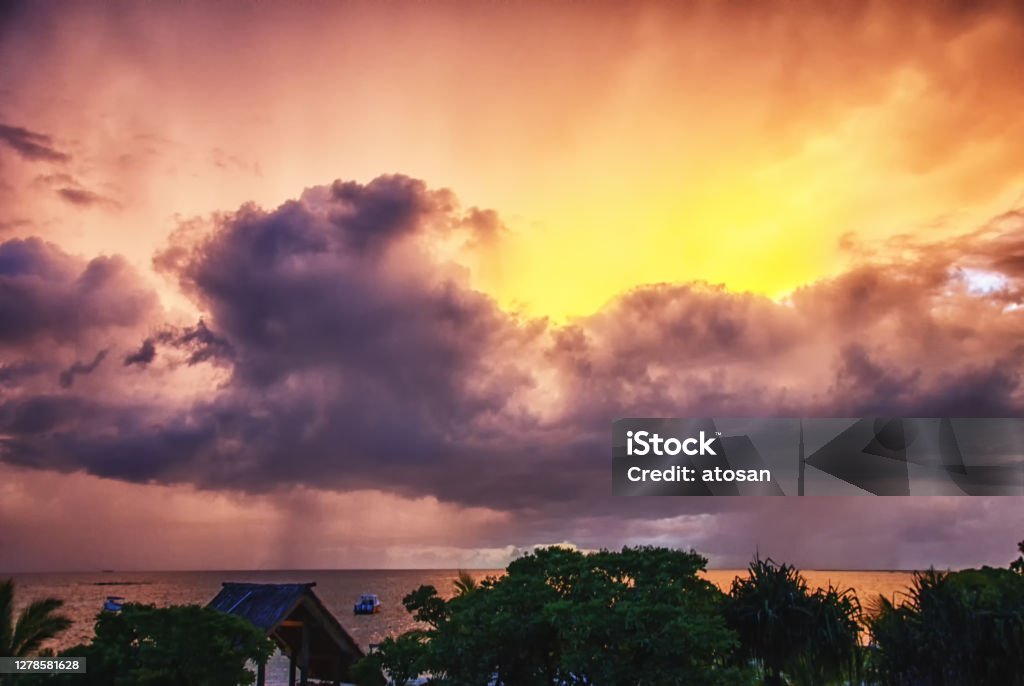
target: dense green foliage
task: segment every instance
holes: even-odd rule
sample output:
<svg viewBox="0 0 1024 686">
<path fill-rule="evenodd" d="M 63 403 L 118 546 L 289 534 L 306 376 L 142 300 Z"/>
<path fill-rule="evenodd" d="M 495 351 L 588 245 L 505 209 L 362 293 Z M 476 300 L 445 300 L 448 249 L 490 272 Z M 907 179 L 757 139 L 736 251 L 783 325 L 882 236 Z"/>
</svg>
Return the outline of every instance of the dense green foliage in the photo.
<svg viewBox="0 0 1024 686">
<path fill-rule="evenodd" d="M 445 601 L 432 586 L 421 587 L 405 598 L 406 608 L 428 627 L 385 642 L 363 665 L 371 671 L 385 668 L 398 680 L 424 671 L 434 675 L 436 683 L 458 686 L 544 684 L 650 685 L 731 685 L 743 682 L 742 669 L 734 664 L 735 636 L 728 630 L 719 610 L 722 594 L 709 582 L 697 576 L 707 561 L 695 553 L 656 548 L 626 548 L 619 552 L 582 553 L 558 547 L 539 550 L 509 564 L 506 575 L 473 585 L 463 583 L 458 595 Z"/>
<path fill-rule="evenodd" d="M 801 683 L 812 684 L 844 683 L 858 678 L 862 661 L 859 641 L 861 610 L 853 590 L 840 591 L 832 587 L 811 591 L 801 573 L 791 566 L 757 558 L 750 565 L 746 576 L 735 579 L 723 607 L 723 612 L 729 627 L 737 633 L 741 644 L 740 657 L 759 664 L 765 684 Z"/>
<path fill-rule="evenodd" d="M 1024 541 L 1009 568 L 917 573 L 901 601 L 879 598 L 865 617 L 852 590 L 811 589 L 797 568 L 756 558 L 725 595 L 700 575 L 706 560 L 695 553 L 648 547 L 585 554 L 565 548 L 540 549 L 511 563 L 503 576 L 479 581 L 460 571 L 450 598 L 442 597 L 433 586 L 421 586 L 402 600 L 421 627 L 389 639 L 354 668 L 359 684 L 382 686 L 382 668 L 398 685 L 428 673 L 438 686 L 555 686 L 699 686 L 871 684 L 878 686 L 970 686 L 981 684 L 1024 686 Z M 120 614 L 100 613 L 92 643 L 65 650 L 64 655 L 88 658 L 87 675 L 18 677 L 21 686 L 240 686 L 254 683 L 246 664 L 267 661 L 274 645 L 246 620 L 195 606 L 159 608 L 127 604 Z M 61 601 L 36 601 L 13 622 L 13 583 L 0 584 L 0 649 L 25 656 L 68 626 L 67 619 L 54 614 Z M 865 626 L 871 642 L 860 640 Z"/>
<path fill-rule="evenodd" d="M 852 589 L 811 589 L 797 568 L 756 558 L 724 595 L 698 575 L 705 562 L 699 555 L 657 548 L 633 548 L 587 555 L 560 548 L 543 549 L 511 563 L 505 576 L 477 583 L 461 572 L 452 597 L 444 600 L 432 586 L 422 586 L 404 599 L 405 606 L 424 627 L 385 641 L 379 651 L 361 662 L 364 684 L 379 684 L 381 668 L 400 684 L 418 675 L 433 674 L 433 683 L 457 686 L 540 684 L 662 685 L 677 684 L 751 684 L 782 685 L 873 684 L 891 686 L 965 686 L 979 684 L 1024 685 L 1024 541 L 1020 544 L 1021 556 L 1005 569 L 982 568 L 950 573 L 917 573 L 902 603 L 881 598 L 866 616 Z"/>
<path fill-rule="evenodd" d="M 878 682 L 892 686 L 915 686 L 919 684 L 934 684 L 938 686 L 968 686 L 976 684 L 1024 685 L 1024 578 L 1011 565 L 1011 569 L 982 568 L 949 573 L 930 571 L 916 574 L 904 602 L 896 604 L 883 597 L 879 598 L 869 623 L 873 644 L 872 655 Z"/>
<path fill-rule="evenodd" d="M 87 658 L 87 674 L 50 677 L 42 683 L 65 686 L 239 686 L 253 684 L 255 677 L 246 667 L 247 661 L 265 662 L 273 652 L 274 646 L 261 631 L 243 619 L 194 605 L 159 608 L 149 605 L 126 604 L 119 613 L 102 613 L 98 616 L 93 643 L 64 651 L 66 655 Z"/>
</svg>

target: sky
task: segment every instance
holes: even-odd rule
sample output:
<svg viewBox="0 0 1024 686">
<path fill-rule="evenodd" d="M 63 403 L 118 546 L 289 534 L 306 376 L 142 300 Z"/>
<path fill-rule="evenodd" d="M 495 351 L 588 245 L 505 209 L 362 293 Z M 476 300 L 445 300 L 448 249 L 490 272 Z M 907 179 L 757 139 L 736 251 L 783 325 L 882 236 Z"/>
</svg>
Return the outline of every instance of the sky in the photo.
<svg viewBox="0 0 1024 686">
<path fill-rule="evenodd" d="M 1024 147 L 1024 13 L 1015 2 L 447 2 L 5 3 L 0 15 L 0 570 L 499 567 L 535 545 L 563 543 L 586 549 L 648 544 L 698 549 L 718 567 L 743 566 L 756 551 L 809 568 L 907 568 L 1006 564 L 1024 533 L 1024 503 L 1018 498 L 613 498 L 609 457 L 611 420 L 628 416 L 1019 416 L 1024 410 Z"/>
</svg>

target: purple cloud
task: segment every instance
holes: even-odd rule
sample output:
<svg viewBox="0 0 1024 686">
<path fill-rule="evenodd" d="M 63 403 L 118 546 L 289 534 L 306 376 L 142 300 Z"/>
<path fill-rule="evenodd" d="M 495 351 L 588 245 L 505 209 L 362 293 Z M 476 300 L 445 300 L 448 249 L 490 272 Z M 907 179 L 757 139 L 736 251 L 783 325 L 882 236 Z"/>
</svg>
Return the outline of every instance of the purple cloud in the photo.
<svg viewBox="0 0 1024 686">
<path fill-rule="evenodd" d="M 147 301 L 121 285 L 130 275 L 116 258 L 99 258 L 83 266 L 40 241 L 9 242 L 0 249 L 0 277 L 21 295 L 0 299 L 12 344 L 44 338 L 67 340 L 86 324 L 109 332 L 135 376 L 109 380 L 104 398 L 22 393 L 2 404 L 3 459 L 17 464 L 87 472 L 125 480 L 179 482 L 259 492 L 294 483 L 334 489 L 372 488 L 527 513 L 540 533 L 569 517 L 658 517 L 666 512 L 706 512 L 749 507 L 724 503 L 609 500 L 608 423 L 619 416 L 840 415 L 854 414 L 988 416 L 1017 415 L 1024 409 L 1020 384 L 1022 320 L 1005 302 L 1022 277 L 1005 259 L 1019 251 L 1011 218 L 963 243 L 921 244 L 897 265 L 874 257 L 831 279 L 808 285 L 783 302 L 700 283 L 643 286 L 621 296 L 593 315 L 563 326 L 511 316 L 422 248 L 430 239 L 456 231 L 479 232 L 493 241 L 495 218 L 460 209 L 453 195 L 407 177 L 385 176 L 364 185 L 344 181 L 314 188 L 272 210 L 247 206 L 217 219 L 200 239 L 175 241 L 154 260 L 194 301 L 204 316 L 194 327 L 167 327 L 128 342 L 112 332 L 123 322 L 139 323 Z M 126 392 L 152 372 L 173 383 L 174 364 L 153 365 L 163 348 L 187 367 L 213 366 L 224 374 L 185 404 L 139 403 Z M 1009 289 L 979 295 L 951 276 L 963 261 L 1004 272 Z"/>
</svg>

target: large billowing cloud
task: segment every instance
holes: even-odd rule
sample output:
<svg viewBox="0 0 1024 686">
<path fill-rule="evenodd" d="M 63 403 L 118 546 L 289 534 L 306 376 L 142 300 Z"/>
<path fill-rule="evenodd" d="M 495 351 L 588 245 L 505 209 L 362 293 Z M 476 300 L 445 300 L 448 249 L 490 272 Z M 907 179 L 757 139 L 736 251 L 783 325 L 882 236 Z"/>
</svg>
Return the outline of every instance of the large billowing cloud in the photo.
<svg viewBox="0 0 1024 686">
<path fill-rule="evenodd" d="M 7 242 L 0 249 L 4 343 L 22 356 L 3 368 L 8 391 L 0 408 L 4 460 L 18 465 L 87 472 L 132 481 L 179 482 L 258 493 L 298 484 L 340 490 L 367 488 L 531 514 L 541 529 L 561 517 L 617 512 L 636 515 L 664 511 L 664 503 L 608 501 L 607 437 L 610 420 L 629 415 L 1019 415 L 1024 409 L 1020 382 L 1024 312 L 1017 307 L 1021 290 L 1021 216 L 1010 212 L 961 240 L 918 244 L 902 241 L 861 257 L 855 269 L 807 286 L 781 301 L 698 283 L 650 285 L 625 293 L 598 312 L 565 325 L 514 316 L 471 287 L 458 255 L 495 235 L 494 216 L 460 208 L 452 193 L 404 176 L 382 176 L 365 185 L 345 181 L 312 188 L 271 211 L 251 205 L 181 229 L 154 263 L 192 299 L 204 318 L 189 328 L 150 323 L 153 304 L 116 257 L 79 261 L 37 240 Z M 32 351 L 91 339 L 97 344 L 64 361 L 48 389 L 24 381 L 25 373 L 51 361 Z M 147 384 L 183 384 L 183 373 L 200 380 L 201 389 L 182 398 L 138 393 Z M 695 500 L 683 510 L 722 509 Z M 86 380 L 102 388 L 102 395 L 79 390 Z M 124 364 L 104 361 L 111 350 Z"/>
</svg>

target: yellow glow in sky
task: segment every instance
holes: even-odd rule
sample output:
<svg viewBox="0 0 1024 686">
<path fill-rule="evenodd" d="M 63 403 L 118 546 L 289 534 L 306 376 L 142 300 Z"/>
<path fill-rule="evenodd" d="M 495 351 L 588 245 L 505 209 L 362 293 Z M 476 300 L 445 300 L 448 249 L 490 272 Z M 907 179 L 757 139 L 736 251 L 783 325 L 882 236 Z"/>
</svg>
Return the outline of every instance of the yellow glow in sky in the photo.
<svg viewBox="0 0 1024 686">
<path fill-rule="evenodd" d="M 561 320 L 590 313 L 621 292 L 648 283 L 700 280 L 776 296 L 839 270 L 848 258 L 839 245 L 844 235 L 876 243 L 896 234 L 963 230 L 1012 204 L 1024 185 L 1024 153 L 1004 143 L 1019 124 L 1024 95 L 1012 75 L 1019 28 L 997 17 L 970 22 L 938 12 L 904 17 L 896 6 L 853 12 L 783 6 L 738 11 L 716 2 L 683 10 L 666 4 L 592 8 L 574 3 L 477 4 L 372 6 L 340 3 L 272 6 L 257 12 L 173 5 L 105 13 L 67 8 L 45 49 L 14 35 L 0 57 L 31 65 L 27 72 L 4 76 L 6 119 L 49 134 L 74 157 L 64 170 L 75 182 L 114 201 L 85 210 L 61 200 L 32 164 L 9 168 L 12 215 L 32 217 L 34 225 L 83 255 L 122 252 L 144 271 L 180 221 L 252 202 L 271 207 L 336 178 L 368 181 L 380 174 L 403 173 L 452 190 L 465 205 L 496 210 L 507 229 L 499 243 L 470 260 L 472 282 L 508 307 Z"/>
</svg>

